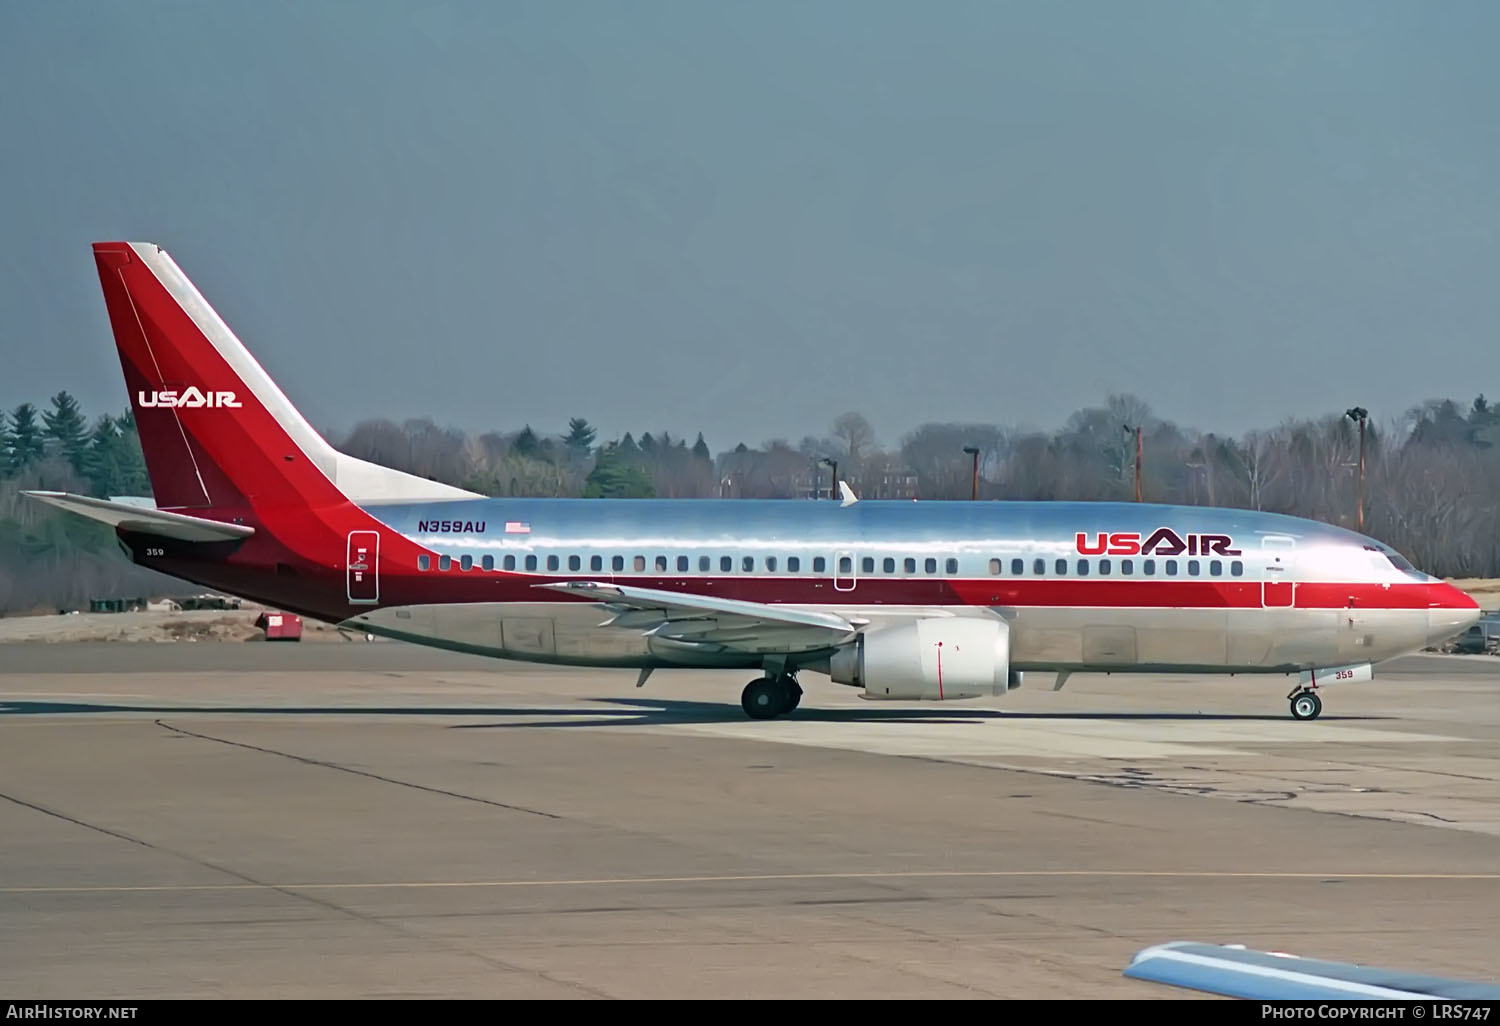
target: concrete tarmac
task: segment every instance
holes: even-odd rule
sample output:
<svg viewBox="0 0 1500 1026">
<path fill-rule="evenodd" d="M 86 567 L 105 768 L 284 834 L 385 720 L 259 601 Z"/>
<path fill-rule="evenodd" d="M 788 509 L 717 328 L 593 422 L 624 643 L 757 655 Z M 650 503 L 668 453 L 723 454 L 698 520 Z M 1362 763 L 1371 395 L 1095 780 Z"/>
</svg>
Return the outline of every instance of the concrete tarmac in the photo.
<svg viewBox="0 0 1500 1026">
<path fill-rule="evenodd" d="M 1288 680 L 1075 676 L 1056 694 L 1045 677 L 1001 699 L 947 704 L 875 704 L 811 675 L 802 707 L 783 721 L 749 722 L 737 704 L 745 674 L 659 672 L 637 690 L 634 675 L 488 661 L 389 643 L 185 643 L 0 645 L 0 995 L 18 998 L 361 997 L 737 998 L 1198 997 L 1121 977 L 1133 953 L 1151 944 L 1190 938 L 1495 982 L 1500 961 L 1500 659 L 1421 656 L 1378 668 L 1375 682 L 1326 689 L 1322 719 L 1297 723 L 1287 713 Z"/>
</svg>

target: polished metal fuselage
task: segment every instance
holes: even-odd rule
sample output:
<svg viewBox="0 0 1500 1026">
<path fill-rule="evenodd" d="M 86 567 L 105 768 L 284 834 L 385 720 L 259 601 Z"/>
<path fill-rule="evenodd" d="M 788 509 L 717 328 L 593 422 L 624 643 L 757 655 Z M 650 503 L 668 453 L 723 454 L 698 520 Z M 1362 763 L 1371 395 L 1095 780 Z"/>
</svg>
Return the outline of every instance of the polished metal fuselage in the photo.
<svg viewBox="0 0 1500 1026">
<path fill-rule="evenodd" d="M 1465 595 L 1411 567 L 1379 542 L 1347 530 L 1303 519 L 1252 511 L 1123 503 L 668 500 L 506 500 L 365 506 L 380 522 L 448 560 L 427 568 L 381 565 L 383 601 L 349 616 L 350 626 L 393 637 L 509 659 L 591 666 L 650 667 L 761 667 L 768 653 L 699 646 L 604 623 L 607 611 L 536 588 L 541 583 L 588 580 L 834 612 L 873 629 L 927 615 L 992 616 L 1009 622 L 1013 669 L 1236 673 L 1279 672 L 1378 662 L 1453 635 L 1478 616 Z M 829 653 L 815 648 L 792 651 L 791 665 L 823 668 Z M 1155 535 L 1155 552 L 1139 551 Z"/>
</svg>

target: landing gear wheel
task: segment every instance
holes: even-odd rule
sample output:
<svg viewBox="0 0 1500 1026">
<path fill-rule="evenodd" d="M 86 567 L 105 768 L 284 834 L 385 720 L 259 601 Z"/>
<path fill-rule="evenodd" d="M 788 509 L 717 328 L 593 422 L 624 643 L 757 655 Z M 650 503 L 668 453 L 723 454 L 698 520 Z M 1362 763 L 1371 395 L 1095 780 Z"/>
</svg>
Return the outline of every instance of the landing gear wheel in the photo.
<svg viewBox="0 0 1500 1026">
<path fill-rule="evenodd" d="M 799 706 L 803 692 L 795 680 L 789 678 L 784 683 L 786 698 L 783 712 L 788 713 L 794 710 Z"/>
<path fill-rule="evenodd" d="M 786 705 L 786 693 L 779 681 L 763 677 L 752 681 L 746 686 L 742 694 L 742 706 L 746 714 L 753 719 L 770 719 L 780 714 Z"/>
<path fill-rule="evenodd" d="M 1321 712 L 1322 706 L 1321 698 L 1311 691 L 1304 691 L 1291 698 L 1291 712 L 1293 717 L 1300 720 L 1309 720 L 1317 718 Z"/>
</svg>

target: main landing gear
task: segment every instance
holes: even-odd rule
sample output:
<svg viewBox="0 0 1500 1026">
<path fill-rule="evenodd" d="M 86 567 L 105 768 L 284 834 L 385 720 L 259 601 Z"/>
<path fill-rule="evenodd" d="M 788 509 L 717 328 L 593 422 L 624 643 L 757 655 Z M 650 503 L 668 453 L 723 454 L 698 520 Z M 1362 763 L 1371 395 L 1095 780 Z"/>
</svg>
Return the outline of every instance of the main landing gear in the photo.
<svg viewBox="0 0 1500 1026">
<path fill-rule="evenodd" d="M 797 708 L 803 693 L 793 674 L 784 673 L 779 675 L 762 677 L 752 681 L 746 686 L 742 694 L 742 705 L 747 715 L 754 719 L 770 719 L 790 712 Z"/>
<path fill-rule="evenodd" d="M 1322 710 L 1322 703 L 1320 697 L 1311 689 L 1298 688 L 1289 694 L 1291 713 L 1294 718 L 1300 720 L 1309 720 L 1317 718 Z"/>
</svg>

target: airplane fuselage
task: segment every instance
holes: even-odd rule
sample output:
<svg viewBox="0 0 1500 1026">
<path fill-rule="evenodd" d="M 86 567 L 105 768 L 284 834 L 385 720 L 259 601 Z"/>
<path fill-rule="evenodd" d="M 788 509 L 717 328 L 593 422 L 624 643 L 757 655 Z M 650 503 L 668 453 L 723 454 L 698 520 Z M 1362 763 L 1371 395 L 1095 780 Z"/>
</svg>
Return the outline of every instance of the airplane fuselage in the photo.
<svg viewBox="0 0 1500 1026">
<path fill-rule="evenodd" d="M 760 667 L 761 654 L 608 626 L 598 604 L 536 586 L 572 580 L 624 584 L 675 593 L 826 611 L 873 625 L 925 615 L 996 615 L 1009 622 L 1013 670 L 1288 672 L 1386 659 L 1450 635 L 1468 621 L 1473 604 L 1448 584 L 1414 569 L 1385 546 L 1352 532 L 1299 518 L 1240 510 L 1124 503 L 837 501 L 479 499 L 361 506 L 382 527 L 329 538 L 321 560 L 291 558 L 264 531 L 243 545 L 144 542 L 131 548 L 141 564 L 369 633 L 505 658 L 586 666 L 657 667 Z M 792 663 L 817 667 L 829 653 L 807 651 Z M 392 557 L 398 536 L 423 555 Z"/>
</svg>

